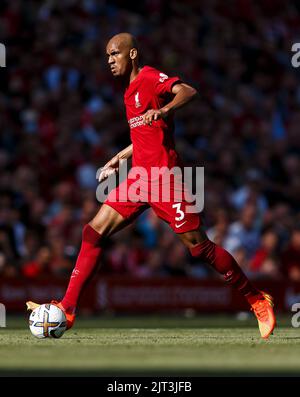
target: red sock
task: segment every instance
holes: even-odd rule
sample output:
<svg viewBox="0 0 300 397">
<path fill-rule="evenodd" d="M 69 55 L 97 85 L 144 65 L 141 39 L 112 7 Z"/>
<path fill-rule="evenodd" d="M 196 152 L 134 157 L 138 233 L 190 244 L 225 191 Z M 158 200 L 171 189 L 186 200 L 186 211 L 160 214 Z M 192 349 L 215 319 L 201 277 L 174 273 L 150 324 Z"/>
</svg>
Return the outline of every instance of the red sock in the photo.
<svg viewBox="0 0 300 397">
<path fill-rule="evenodd" d="M 250 304 L 255 300 L 263 298 L 262 294 L 255 288 L 252 285 L 235 260 L 228 252 L 208 239 L 190 249 L 192 256 L 197 257 L 208 263 L 219 273 L 223 275 L 224 279 L 242 294 L 247 299 Z"/>
<path fill-rule="evenodd" d="M 61 303 L 65 310 L 71 312 L 75 312 L 75 311 L 79 297 L 85 285 L 91 278 L 98 263 L 100 255 L 102 250 L 101 243 L 102 236 L 97 232 L 88 224 L 84 226 L 82 234 L 82 242 L 80 251 L 74 268 L 72 273 L 66 293 Z"/>
</svg>

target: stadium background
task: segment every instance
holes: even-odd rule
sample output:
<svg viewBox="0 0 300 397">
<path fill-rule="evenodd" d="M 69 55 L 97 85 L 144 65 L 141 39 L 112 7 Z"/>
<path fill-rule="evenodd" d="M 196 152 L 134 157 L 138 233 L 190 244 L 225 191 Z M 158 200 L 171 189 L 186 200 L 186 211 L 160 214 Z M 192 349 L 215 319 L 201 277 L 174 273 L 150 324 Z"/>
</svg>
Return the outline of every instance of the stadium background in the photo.
<svg viewBox="0 0 300 397">
<path fill-rule="evenodd" d="M 187 165 L 205 166 L 205 207 L 203 215 L 209 236 L 233 254 L 249 277 L 290 304 L 297 294 L 300 277 L 300 159 L 300 137 L 299 133 L 300 111 L 299 70 L 291 66 L 291 45 L 300 40 L 300 7 L 298 2 L 274 0 L 188 1 L 142 0 L 138 2 L 82 0 L 24 1 L 0 1 L 0 41 L 7 47 L 7 67 L 0 70 L 0 300 L 8 304 L 8 308 L 22 310 L 26 298 L 48 299 L 55 298 L 64 291 L 80 245 L 82 226 L 91 219 L 99 207 L 95 197 L 97 169 L 129 143 L 129 131 L 125 116 L 121 85 L 112 78 L 106 65 L 105 44 L 112 35 L 126 30 L 137 36 L 142 50 L 142 62 L 156 67 L 171 76 L 176 74 L 199 90 L 199 98 L 176 115 L 176 136 L 177 148 Z M 206 297 L 206 310 L 211 309 L 208 297 L 220 303 L 224 284 L 209 267 L 193 259 L 168 226 L 156 218 L 150 210 L 143 214 L 137 222 L 108 241 L 98 280 L 111 280 L 106 284 L 98 285 L 96 295 L 101 298 L 116 276 L 121 301 L 128 295 L 122 282 L 131 283 L 131 301 L 133 310 L 138 298 L 133 291 L 144 285 L 142 293 L 154 297 L 158 289 L 157 279 L 164 285 L 186 286 L 186 292 L 194 286 L 206 286 L 195 299 L 198 303 Z M 92 286 L 86 294 L 86 299 L 95 299 Z M 190 304 L 178 303 L 178 307 L 194 307 Z M 172 296 L 167 288 L 162 296 Z M 103 302 L 95 309 L 104 310 Z"/>
</svg>

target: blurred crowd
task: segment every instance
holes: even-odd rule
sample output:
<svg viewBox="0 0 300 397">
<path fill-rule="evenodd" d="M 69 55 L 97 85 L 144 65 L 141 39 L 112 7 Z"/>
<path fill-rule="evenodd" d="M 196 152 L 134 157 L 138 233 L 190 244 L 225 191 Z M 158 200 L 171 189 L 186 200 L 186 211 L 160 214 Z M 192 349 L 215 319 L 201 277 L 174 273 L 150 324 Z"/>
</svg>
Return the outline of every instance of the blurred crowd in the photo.
<svg viewBox="0 0 300 397">
<path fill-rule="evenodd" d="M 177 75 L 199 90 L 199 98 L 176 115 L 176 147 L 186 165 L 205 166 L 205 201 L 203 220 L 209 237 L 233 254 L 249 277 L 300 280 L 300 70 L 291 66 L 292 44 L 300 40 L 300 4 L 296 1 L 270 0 L 216 0 L 198 1 L 140 0 L 136 2 L 93 0 L 13 0 L 0 2 L 0 41 L 7 47 L 7 67 L 0 69 L 0 276 L 36 278 L 52 275 L 68 277 L 74 265 L 80 245 L 82 226 L 92 219 L 101 204 L 96 199 L 96 171 L 114 155 L 130 143 L 123 102 L 122 84 L 112 79 L 106 63 L 105 44 L 112 35 L 124 31 L 132 32 L 139 40 L 143 64 L 151 65 L 172 76 Z M 147 210 L 133 224 L 106 241 L 101 274 L 128 274 L 140 277 L 170 276 L 214 277 L 215 273 L 192 257 L 170 228 L 153 214 L 152 210 Z"/>
</svg>

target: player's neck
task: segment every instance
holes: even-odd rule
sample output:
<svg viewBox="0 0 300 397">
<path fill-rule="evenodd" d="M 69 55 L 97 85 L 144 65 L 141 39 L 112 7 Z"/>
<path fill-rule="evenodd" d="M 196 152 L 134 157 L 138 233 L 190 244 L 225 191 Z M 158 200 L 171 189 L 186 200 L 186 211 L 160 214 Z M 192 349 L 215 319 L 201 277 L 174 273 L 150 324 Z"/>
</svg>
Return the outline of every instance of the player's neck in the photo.
<svg viewBox="0 0 300 397">
<path fill-rule="evenodd" d="M 130 74 L 129 80 L 129 84 L 137 77 L 142 68 L 143 67 L 140 67 L 136 66 L 135 68 L 134 66 Z"/>
</svg>

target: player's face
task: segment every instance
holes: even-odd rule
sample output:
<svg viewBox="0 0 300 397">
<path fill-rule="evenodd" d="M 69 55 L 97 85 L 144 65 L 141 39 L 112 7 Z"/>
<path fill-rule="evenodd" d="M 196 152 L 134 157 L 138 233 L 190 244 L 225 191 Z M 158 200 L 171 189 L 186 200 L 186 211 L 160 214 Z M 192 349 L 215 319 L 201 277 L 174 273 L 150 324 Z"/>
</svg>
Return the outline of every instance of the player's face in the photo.
<svg viewBox="0 0 300 397">
<path fill-rule="evenodd" d="M 130 71 L 131 59 L 129 54 L 130 52 L 128 48 L 123 46 L 117 42 L 112 41 L 108 43 L 106 50 L 108 59 L 108 63 L 110 67 L 112 73 L 115 77 L 127 75 Z"/>
</svg>

